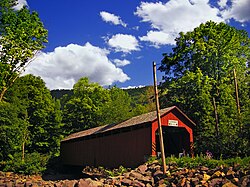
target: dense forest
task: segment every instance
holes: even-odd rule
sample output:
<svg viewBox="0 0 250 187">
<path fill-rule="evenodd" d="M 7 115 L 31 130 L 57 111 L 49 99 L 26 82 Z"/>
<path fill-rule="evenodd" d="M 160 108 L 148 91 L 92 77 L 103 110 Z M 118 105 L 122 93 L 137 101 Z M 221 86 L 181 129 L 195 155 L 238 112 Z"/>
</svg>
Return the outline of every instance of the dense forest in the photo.
<svg viewBox="0 0 250 187">
<path fill-rule="evenodd" d="M 31 12 L 25 7 L 20 10 L 12 10 L 15 0 L 0 0 L 0 46 L 0 170 L 31 173 L 42 172 L 46 167 L 48 160 L 60 156 L 60 142 L 63 138 L 71 133 L 107 124 L 117 123 L 137 115 L 155 110 L 154 97 L 154 90 L 152 86 L 124 90 L 114 86 L 105 89 L 97 83 L 91 82 L 84 76 L 74 85 L 72 90 L 49 90 L 41 78 L 33 75 L 20 76 L 37 52 L 42 49 L 47 41 L 47 32 L 39 18 L 37 12 Z M 175 105 L 185 112 L 197 125 L 195 132 L 195 152 L 199 154 L 210 150 L 215 157 L 223 157 L 227 158 L 239 156 L 244 157 L 250 155 L 250 101 L 249 76 L 250 40 L 246 31 L 238 30 L 223 23 L 215 23 L 210 21 L 201 25 L 190 32 L 180 33 L 176 40 L 176 44 L 171 53 L 164 53 L 159 71 L 165 73 L 164 79 L 160 85 L 160 104 L 162 108 Z"/>
</svg>

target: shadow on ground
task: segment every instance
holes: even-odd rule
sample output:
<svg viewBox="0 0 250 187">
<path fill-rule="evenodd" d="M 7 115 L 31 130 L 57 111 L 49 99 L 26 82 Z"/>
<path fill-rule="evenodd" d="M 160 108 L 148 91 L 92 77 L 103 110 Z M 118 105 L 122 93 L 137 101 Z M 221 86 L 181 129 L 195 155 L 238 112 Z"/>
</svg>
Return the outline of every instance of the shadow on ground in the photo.
<svg viewBox="0 0 250 187">
<path fill-rule="evenodd" d="M 68 180 L 78 180 L 84 178 L 89 178 L 90 176 L 82 172 L 83 168 L 84 167 L 70 166 L 61 166 L 60 169 L 55 169 L 51 168 L 46 171 L 42 176 L 42 179 L 48 181 Z"/>
<path fill-rule="evenodd" d="M 89 178 L 89 176 L 88 175 L 83 173 L 83 167 L 79 166 L 68 166 L 62 165 L 62 162 L 60 157 L 55 157 L 50 159 L 47 165 L 47 170 L 43 173 L 42 178 L 42 179 L 46 181 L 50 181 L 69 180 L 76 180 L 84 178 Z"/>
</svg>

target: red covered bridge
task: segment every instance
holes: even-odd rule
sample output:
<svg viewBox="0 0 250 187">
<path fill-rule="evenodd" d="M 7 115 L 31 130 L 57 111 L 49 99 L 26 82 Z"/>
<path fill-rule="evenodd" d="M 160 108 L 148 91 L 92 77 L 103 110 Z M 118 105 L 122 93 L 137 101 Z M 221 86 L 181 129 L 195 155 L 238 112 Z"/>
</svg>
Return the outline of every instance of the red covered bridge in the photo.
<svg viewBox="0 0 250 187">
<path fill-rule="evenodd" d="M 156 112 L 152 112 L 134 117 L 118 124 L 107 125 L 94 128 L 72 134 L 64 139 L 61 143 L 61 154 L 62 160 L 65 165 L 94 166 L 117 167 L 121 165 L 127 167 L 135 167 L 145 162 L 148 157 L 157 155 L 157 152 L 160 152 L 158 134 L 158 125 Z M 165 151 L 166 155 L 177 155 L 185 150 L 187 154 L 190 153 L 193 142 L 193 129 L 195 126 L 194 122 L 187 117 L 180 109 L 175 106 L 167 108 L 161 110 L 161 118 Z"/>
</svg>

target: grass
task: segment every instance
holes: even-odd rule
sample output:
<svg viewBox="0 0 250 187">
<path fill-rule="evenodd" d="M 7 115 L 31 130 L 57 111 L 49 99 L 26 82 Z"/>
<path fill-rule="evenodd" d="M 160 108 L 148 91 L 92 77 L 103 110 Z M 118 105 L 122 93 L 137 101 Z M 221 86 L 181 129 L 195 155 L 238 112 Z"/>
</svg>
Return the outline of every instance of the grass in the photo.
<svg viewBox="0 0 250 187">
<path fill-rule="evenodd" d="M 176 167 L 185 168 L 194 168 L 202 166 L 207 167 L 210 169 L 211 169 L 222 166 L 227 167 L 233 167 L 239 169 L 250 169 L 250 157 L 241 158 L 239 157 L 227 159 L 221 159 L 217 160 L 212 158 L 208 158 L 201 155 L 202 156 L 197 156 L 193 158 L 189 157 L 184 157 L 178 158 L 173 156 L 169 157 L 166 158 L 166 164 L 169 165 L 176 165 Z M 149 163 L 154 161 L 155 159 L 156 161 L 156 157 L 150 157 L 148 161 Z M 160 159 L 159 162 L 161 162 Z"/>
</svg>

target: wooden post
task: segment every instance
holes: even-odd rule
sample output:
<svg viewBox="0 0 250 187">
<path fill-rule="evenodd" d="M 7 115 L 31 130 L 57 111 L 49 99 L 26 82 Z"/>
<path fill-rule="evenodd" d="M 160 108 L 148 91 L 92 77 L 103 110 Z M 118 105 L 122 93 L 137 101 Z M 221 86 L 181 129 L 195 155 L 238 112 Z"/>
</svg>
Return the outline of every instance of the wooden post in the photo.
<svg viewBox="0 0 250 187">
<path fill-rule="evenodd" d="M 159 102 L 157 86 L 156 69 L 156 64 L 157 63 L 153 62 L 153 67 L 154 83 L 155 98 L 156 104 L 156 108 L 158 124 L 159 140 L 160 142 L 161 156 L 163 168 L 163 173 L 166 174 L 166 164 L 164 148 L 163 138 L 162 131 L 161 122 L 160 111 Z"/>
</svg>

